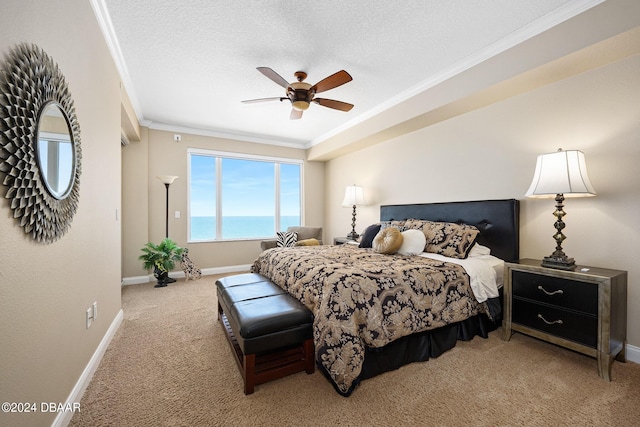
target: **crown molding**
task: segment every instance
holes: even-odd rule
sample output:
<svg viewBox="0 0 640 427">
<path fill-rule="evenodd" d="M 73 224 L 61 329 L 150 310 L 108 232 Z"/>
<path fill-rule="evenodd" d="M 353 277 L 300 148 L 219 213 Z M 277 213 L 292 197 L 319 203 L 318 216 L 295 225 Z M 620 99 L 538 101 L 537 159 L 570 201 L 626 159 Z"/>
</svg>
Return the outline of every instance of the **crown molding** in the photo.
<svg viewBox="0 0 640 427">
<path fill-rule="evenodd" d="M 147 120 L 142 120 L 141 125 L 150 129 L 191 134 L 195 135 L 211 137 L 241 141 L 300 149 L 305 149 L 303 141 L 290 140 L 284 139 L 274 139 L 264 136 L 249 134 L 228 132 L 228 131 L 200 129 L 183 126 L 173 125 Z"/>
<path fill-rule="evenodd" d="M 552 28 L 604 2 L 606 0 L 582 0 L 570 2 L 539 19 L 521 28 L 491 45 L 460 61 L 423 81 L 417 85 L 398 94 L 372 109 L 361 114 L 355 118 L 307 143 L 304 148 L 310 148 L 343 132 L 356 125 L 371 119 L 377 115 L 412 98 L 417 95 L 430 89 L 447 80 L 472 68 L 485 61 L 506 51 L 511 48 Z"/>
<path fill-rule="evenodd" d="M 125 62 L 104 0 L 89 0 L 112 57 L 120 74 L 123 85 L 130 99 L 139 122 L 143 126 L 153 129 L 177 131 L 199 135 L 303 149 L 308 149 L 376 116 L 381 113 L 408 100 L 417 95 L 529 39 L 604 2 L 606 0 L 579 0 L 570 2 L 537 20 L 517 30 L 488 47 L 481 50 L 423 81 L 419 84 L 398 94 L 379 105 L 361 114 L 357 117 L 330 131 L 310 141 L 288 140 L 276 140 L 267 136 L 239 133 L 232 133 L 222 130 L 206 130 L 151 122 L 145 119 Z"/>
<path fill-rule="evenodd" d="M 137 118 L 139 122 L 143 122 L 142 109 L 128 71 L 117 37 L 104 0 L 90 0 L 90 3 L 96 17 L 99 26 L 103 34 L 105 41 L 117 68 L 124 88 L 130 100 Z"/>
</svg>

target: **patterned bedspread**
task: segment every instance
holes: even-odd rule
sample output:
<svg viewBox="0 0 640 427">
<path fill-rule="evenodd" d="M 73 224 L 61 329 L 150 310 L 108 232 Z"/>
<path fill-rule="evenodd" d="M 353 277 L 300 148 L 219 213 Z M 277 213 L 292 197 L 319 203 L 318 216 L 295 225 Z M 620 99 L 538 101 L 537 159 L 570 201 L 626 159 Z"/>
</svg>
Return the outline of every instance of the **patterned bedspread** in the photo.
<svg viewBox="0 0 640 427">
<path fill-rule="evenodd" d="M 361 371 L 366 347 L 378 348 L 404 336 L 461 321 L 478 314 L 487 312 L 486 304 L 477 302 L 472 292 L 467 274 L 461 266 L 416 256 L 385 255 L 346 244 L 337 246 L 332 245 L 271 249 L 264 251 L 253 264 L 252 271 L 264 275 L 306 305 L 314 315 L 314 341 L 317 360 L 342 394 L 349 394 Z"/>
</svg>

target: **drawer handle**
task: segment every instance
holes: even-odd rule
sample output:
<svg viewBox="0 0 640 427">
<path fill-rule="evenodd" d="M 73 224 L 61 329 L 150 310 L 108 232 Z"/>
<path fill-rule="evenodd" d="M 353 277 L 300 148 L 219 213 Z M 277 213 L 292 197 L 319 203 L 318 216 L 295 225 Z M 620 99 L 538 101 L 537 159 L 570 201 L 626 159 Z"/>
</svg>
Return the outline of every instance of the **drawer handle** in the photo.
<svg viewBox="0 0 640 427">
<path fill-rule="evenodd" d="M 546 290 L 540 285 L 539 284 L 538 289 L 542 291 L 546 294 L 550 296 L 557 294 L 561 295 L 563 294 L 563 290 L 558 290 L 551 292 L 550 292 Z"/>
<path fill-rule="evenodd" d="M 563 322 L 562 320 L 558 320 L 550 322 L 545 319 L 541 314 L 538 314 L 538 318 L 542 320 L 547 324 L 549 325 L 556 324 L 563 324 Z"/>
</svg>

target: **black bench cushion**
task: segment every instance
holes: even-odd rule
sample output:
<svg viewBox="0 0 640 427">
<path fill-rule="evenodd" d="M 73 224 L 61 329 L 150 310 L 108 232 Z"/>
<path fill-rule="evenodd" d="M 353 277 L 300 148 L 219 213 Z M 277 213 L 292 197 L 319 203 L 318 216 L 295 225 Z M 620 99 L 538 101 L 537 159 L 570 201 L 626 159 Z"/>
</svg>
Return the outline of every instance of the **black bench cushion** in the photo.
<svg viewBox="0 0 640 427">
<path fill-rule="evenodd" d="M 221 286 L 222 287 L 228 287 L 240 285 L 245 285 L 251 283 L 268 281 L 265 277 L 259 274 L 255 273 L 243 273 L 245 274 L 240 274 L 228 276 L 219 279 L 215 282 L 219 290 Z"/>
<path fill-rule="evenodd" d="M 313 314 L 303 304 L 267 279 L 259 274 L 249 273 L 225 277 L 216 281 L 218 300 L 236 337 L 238 343 L 244 354 L 261 353 L 284 347 L 298 345 L 302 342 L 312 337 Z"/>
<path fill-rule="evenodd" d="M 223 288 L 219 293 L 220 296 L 227 307 L 231 307 L 235 303 L 248 300 L 273 296 L 284 294 L 286 293 L 283 289 L 270 282 L 261 281 L 244 285 L 231 286 Z"/>
<path fill-rule="evenodd" d="M 239 329 L 238 333 L 244 338 L 252 338 L 296 327 L 302 325 L 313 323 L 313 317 L 310 311 L 294 298 L 287 294 L 281 294 L 267 297 L 251 299 L 237 302 L 230 308 L 230 316 L 238 321 Z"/>
</svg>

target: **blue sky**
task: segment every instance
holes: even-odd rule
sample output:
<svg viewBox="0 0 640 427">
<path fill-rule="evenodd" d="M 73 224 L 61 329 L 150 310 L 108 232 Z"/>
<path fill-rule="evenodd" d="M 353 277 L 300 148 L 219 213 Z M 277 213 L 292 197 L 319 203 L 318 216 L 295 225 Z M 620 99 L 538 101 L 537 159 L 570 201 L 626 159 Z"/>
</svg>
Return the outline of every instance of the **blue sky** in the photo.
<svg viewBox="0 0 640 427">
<path fill-rule="evenodd" d="M 239 159 L 222 158 L 222 168 L 224 177 L 222 191 L 223 216 L 273 216 L 275 209 L 275 175 L 273 163 Z M 191 155 L 191 216 L 215 216 L 216 209 L 215 204 L 215 156 Z M 281 164 L 280 178 L 281 184 L 281 214 L 285 216 L 300 216 L 300 164 Z"/>
</svg>

